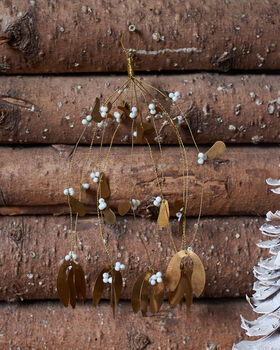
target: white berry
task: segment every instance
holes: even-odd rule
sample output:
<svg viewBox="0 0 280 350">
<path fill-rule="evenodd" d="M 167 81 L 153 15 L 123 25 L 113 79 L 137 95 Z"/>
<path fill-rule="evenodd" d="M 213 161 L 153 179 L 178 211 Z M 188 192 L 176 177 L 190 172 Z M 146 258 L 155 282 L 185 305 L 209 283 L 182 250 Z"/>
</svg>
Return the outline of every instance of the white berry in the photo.
<svg viewBox="0 0 280 350">
<path fill-rule="evenodd" d="M 156 273 L 156 276 L 157 278 L 162 277 L 162 273 L 160 271 Z"/>
<path fill-rule="evenodd" d="M 69 191 L 68 189 L 65 189 L 63 193 L 65 194 L 63 195 L 68 195 Z"/>
<path fill-rule="evenodd" d="M 121 264 L 120 267 L 121 270 L 124 270 L 125 269 L 125 265 L 123 264 Z"/>
<path fill-rule="evenodd" d="M 68 255 L 66 255 L 65 258 L 66 261 L 69 261 L 70 260 L 70 256 Z"/>
<path fill-rule="evenodd" d="M 92 116 L 91 115 L 87 115 L 86 118 L 86 120 L 90 122 L 92 120 Z"/>
<path fill-rule="evenodd" d="M 151 279 L 150 282 L 150 284 L 154 286 L 156 283 L 157 282 L 153 279 Z"/>
<path fill-rule="evenodd" d="M 150 113 L 153 115 L 157 114 L 156 113 L 156 111 L 157 110 L 154 109 L 150 110 Z"/>
<path fill-rule="evenodd" d="M 98 183 L 99 180 L 98 177 L 94 177 L 93 181 L 94 183 Z"/>
<path fill-rule="evenodd" d="M 175 97 L 180 97 L 180 92 L 178 91 L 177 90 L 174 94 Z"/>
<path fill-rule="evenodd" d="M 107 206 L 108 205 L 104 202 L 102 203 L 100 203 L 98 207 L 99 209 L 100 210 L 104 210 Z"/>
<path fill-rule="evenodd" d="M 169 92 L 169 97 L 172 99 L 174 96 L 175 95 L 171 92 L 170 94 Z"/>
<path fill-rule="evenodd" d="M 112 281 L 112 277 L 109 277 L 108 280 L 108 281 L 111 285 Z"/>
<path fill-rule="evenodd" d="M 150 106 L 148 106 L 150 110 L 151 110 L 155 109 L 155 105 L 152 103 L 150 104 L 148 105 Z"/>
<path fill-rule="evenodd" d="M 133 113 L 137 113 L 137 107 L 132 107 L 131 110 Z"/>
<path fill-rule="evenodd" d="M 106 201 L 102 198 L 99 199 L 99 204 L 104 203 Z"/>
<path fill-rule="evenodd" d="M 160 203 L 162 200 L 163 199 L 159 196 L 157 196 L 155 200 Z"/>
<path fill-rule="evenodd" d="M 96 171 L 98 172 L 95 172 L 95 176 L 98 177 L 100 176 L 100 172 Z"/>
<path fill-rule="evenodd" d="M 87 183 L 83 183 L 82 186 L 82 188 L 86 190 L 87 189 L 89 189 L 89 184 Z"/>
<path fill-rule="evenodd" d="M 200 165 L 204 164 L 204 159 L 203 158 L 199 158 L 198 161 L 199 166 Z"/>
<path fill-rule="evenodd" d="M 101 112 L 101 116 L 102 118 L 106 118 L 107 114 L 106 112 Z"/>
<path fill-rule="evenodd" d="M 73 196 L 74 194 L 75 193 L 73 188 L 69 188 L 69 190 L 68 190 L 70 195 Z"/>
<path fill-rule="evenodd" d="M 158 282 L 156 283 L 162 283 L 162 278 L 160 277 L 158 277 L 156 281 Z"/>
<path fill-rule="evenodd" d="M 86 119 L 82 119 L 82 123 L 83 125 L 87 125 L 87 120 Z"/>
</svg>

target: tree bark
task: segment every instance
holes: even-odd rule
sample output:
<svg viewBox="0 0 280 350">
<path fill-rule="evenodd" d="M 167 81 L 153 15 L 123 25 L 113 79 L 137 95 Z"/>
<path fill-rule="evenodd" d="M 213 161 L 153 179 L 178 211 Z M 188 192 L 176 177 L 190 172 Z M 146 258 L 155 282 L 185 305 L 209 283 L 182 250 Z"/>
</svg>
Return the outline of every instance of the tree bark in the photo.
<svg viewBox="0 0 280 350">
<path fill-rule="evenodd" d="M 116 320 L 113 319 L 110 307 L 107 303 L 103 303 L 95 309 L 89 302 L 84 305 L 78 305 L 74 311 L 66 309 L 54 302 L 36 303 L 20 305 L 1 304 L 1 343 L 4 349 L 16 349 L 16 347 L 23 349 L 41 349 L 46 348 L 52 350 L 58 348 L 62 350 L 73 349 L 81 350 L 87 348 L 95 350 L 106 349 L 110 350 L 117 349 L 146 350 L 159 349 L 176 349 L 180 350 L 187 349 L 197 350 L 206 349 L 230 349 L 232 345 L 242 339 L 240 327 L 240 312 L 249 318 L 253 314 L 245 301 L 216 301 L 214 302 L 204 302 L 196 303 L 192 308 L 191 314 L 187 317 L 183 309 L 170 309 L 165 303 L 157 316 L 143 318 L 139 315 L 134 315 L 128 302 L 123 302 L 117 307 Z"/>
<path fill-rule="evenodd" d="M 126 59 L 120 44 L 122 33 L 125 47 L 137 49 L 136 69 L 141 71 L 176 70 L 214 70 L 227 71 L 235 69 L 242 70 L 280 69 L 278 51 L 280 44 L 278 32 L 280 24 L 278 1 L 246 0 L 227 2 L 221 0 L 189 1 L 175 0 L 171 2 L 160 1 L 156 5 L 153 1 L 121 2 L 114 0 L 103 2 L 98 0 L 93 7 L 78 0 L 67 2 L 25 1 L 15 0 L 12 7 L 10 1 L 1 1 L 0 12 L 2 16 L 2 43 L 6 42 L 1 49 L 0 71 L 8 74 L 39 73 L 91 72 L 126 71 Z M 128 30 L 129 25 L 134 25 L 136 29 L 133 33 Z M 6 43 L 8 34 L 10 40 Z"/>
<path fill-rule="evenodd" d="M 39 214 L 59 214 L 68 213 L 67 197 L 62 192 L 71 185 L 75 190 L 75 196 L 78 197 L 81 167 L 88 153 L 88 148 L 80 147 L 74 158 L 72 176 L 69 184 L 69 156 L 74 148 L 68 146 L 19 148 L 0 147 L 0 170 L 1 188 L 0 198 L 1 202 L 0 215 Z M 263 185 L 268 177 L 277 178 L 279 174 L 279 153 L 277 148 L 234 147 L 228 149 L 220 158 L 204 164 L 205 178 L 203 208 L 202 215 L 264 215 L 269 209 L 274 210 L 278 209 L 276 197 Z M 141 203 L 137 214 L 147 217 L 157 217 L 159 211 L 153 204 L 153 196 L 158 196 L 160 192 L 157 183 L 148 147 L 135 147 L 133 155 L 132 174 L 130 166 L 131 157 L 129 147 L 113 147 L 107 159 L 108 149 L 104 147 L 100 156 L 99 148 L 94 148 L 85 171 L 84 182 L 90 182 L 90 189 L 83 195 L 82 200 L 87 206 L 88 213 L 96 213 L 96 185 L 89 177 L 90 171 L 100 171 L 104 170 L 108 178 L 111 190 L 111 196 L 107 204 L 114 210 L 122 200 L 133 198 L 139 199 Z M 173 208 L 175 200 L 182 199 L 183 184 L 181 155 L 178 148 L 170 147 L 164 147 L 162 160 L 157 147 L 153 147 L 154 161 L 160 169 L 164 168 L 164 180 L 162 184 L 163 194 L 168 201 L 171 211 L 171 215 L 175 215 Z M 202 173 L 202 166 L 197 164 L 197 151 L 191 147 L 187 149 L 189 169 L 189 186 L 188 215 L 193 216 L 198 215 L 201 195 Z M 206 152 L 206 147 L 200 150 Z"/>
<path fill-rule="evenodd" d="M 70 251 L 71 236 L 69 228 L 69 218 L 65 216 L 58 217 L 46 216 L 19 216 L 17 217 L 0 217 L 0 236 L 1 240 L 0 253 L 0 267 L 1 281 L 0 300 L 13 301 L 19 300 L 50 299 L 57 299 L 56 280 L 59 267 L 65 256 Z M 203 218 L 195 241 L 192 247 L 202 260 L 206 270 L 207 281 L 203 296 L 214 298 L 243 296 L 252 292 L 252 283 L 254 279 L 252 272 L 253 266 L 263 253 L 256 245 L 260 238 L 259 226 L 264 222 L 264 218 L 246 217 L 235 217 L 221 218 Z M 155 259 L 154 266 L 164 273 L 170 258 L 174 253 L 173 247 L 166 229 L 159 229 L 155 222 L 144 219 L 137 219 L 136 224 L 132 218 L 127 219 L 121 218 L 114 226 L 104 225 L 104 237 L 107 242 L 112 259 L 124 263 L 126 268 L 123 274 L 125 286 L 121 298 L 130 299 L 134 282 L 141 272 L 150 264 L 139 236 L 139 233 L 146 243 L 150 259 Z M 87 283 L 87 298 L 92 298 L 92 289 L 98 274 L 102 268 L 108 264 L 108 258 L 105 252 L 99 233 L 97 217 L 87 217 L 80 220 L 78 226 L 78 260 L 85 271 Z M 171 228 L 177 249 L 181 248 L 181 236 L 177 235 L 178 225 L 176 220 L 172 220 Z M 189 219 L 187 226 L 187 245 L 193 239 L 195 219 Z M 104 297 L 109 297 L 106 290 Z"/>
<path fill-rule="evenodd" d="M 228 143 L 278 143 L 280 139 L 279 121 L 280 105 L 277 101 L 280 84 L 278 76 L 274 75 L 248 75 L 189 74 L 185 75 L 145 76 L 143 81 L 149 82 L 164 91 L 180 91 L 182 95 L 179 103 L 189 122 L 197 142 L 201 144 L 214 142 L 218 139 Z M 103 76 L 88 77 L 84 76 L 75 77 L 71 76 L 50 77 L 36 76 L 7 77 L 3 76 L 0 79 L 0 139 L 0 143 L 17 144 L 43 143 L 48 144 L 55 143 L 74 144 L 83 130 L 82 119 L 94 105 L 95 97 L 100 97 L 103 101 L 128 78 L 124 76 L 107 77 Z M 165 126 L 166 118 L 155 118 L 156 125 L 162 144 L 178 144 L 177 137 L 169 124 Z M 131 143 L 131 121 L 125 119 L 114 141 L 115 144 L 126 144 Z M 109 145 L 116 123 L 110 120 L 104 138 L 104 143 Z M 182 124 L 179 130 L 184 142 L 188 144 L 193 143 L 186 125 Z M 143 112 L 144 119 L 148 114 L 148 107 L 139 94 L 140 108 Z M 91 129 L 89 128 L 80 142 L 88 145 L 91 141 Z M 155 132 L 147 134 L 150 143 L 155 143 Z M 171 113 L 172 117 L 178 115 L 178 111 L 172 108 Z M 95 142 L 100 144 L 100 136 Z M 117 110 L 117 102 L 113 111 Z"/>
</svg>

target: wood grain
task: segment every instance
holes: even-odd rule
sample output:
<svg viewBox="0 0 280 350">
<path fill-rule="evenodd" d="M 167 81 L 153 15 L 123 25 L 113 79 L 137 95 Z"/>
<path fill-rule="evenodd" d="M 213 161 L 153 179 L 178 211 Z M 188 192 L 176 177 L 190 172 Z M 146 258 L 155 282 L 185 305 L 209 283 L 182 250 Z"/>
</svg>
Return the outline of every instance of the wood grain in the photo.
<svg viewBox="0 0 280 350">
<path fill-rule="evenodd" d="M 42 299 L 57 299 L 56 280 L 60 264 L 64 257 L 70 251 L 70 243 L 69 218 L 65 216 L 58 217 L 46 216 L 17 216 L 15 217 L 0 217 L 0 271 L 1 277 L 0 300 L 12 301 Z M 204 218 L 193 246 L 194 251 L 201 257 L 206 270 L 207 281 L 203 296 L 211 298 L 232 297 L 239 297 L 252 293 L 252 284 L 254 280 L 252 269 L 261 256 L 265 258 L 268 254 L 255 245 L 261 238 L 259 228 L 265 220 L 261 218 L 249 217 L 234 217 L 218 218 Z M 133 285 L 139 275 L 149 264 L 144 248 L 138 236 L 140 233 L 147 245 L 150 256 L 155 259 L 154 267 L 164 272 L 173 253 L 173 249 L 166 229 L 159 229 L 155 222 L 147 219 L 138 219 L 136 224 L 132 218 L 122 218 L 114 225 L 105 226 L 104 233 L 113 261 L 119 261 L 125 264 L 126 268 L 123 274 L 125 284 L 121 299 L 130 299 Z M 109 262 L 100 239 L 97 218 L 90 216 L 80 220 L 78 226 L 78 260 L 85 271 L 87 284 L 87 298 L 92 298 L 93 285 L 99 273 Z M 171 227 L 177 248 L 180 249 L 181 237 L 177 233 L 178 227 L 177 221 L 173 220 Z M 192 240 L 196 220 L 189 219 L 187 229 L 187 245 Z M 107 289 L 103 297 L 109 298 Z"/>
<path fill-rule="evenodd" d="M 67 2 L 47 2 L 43 0 L 29 1 L 14 0 L 11 7 L 11 1 L 1 1 L 0 8 L 2 32 L 8 34 L 12 39 L 1 47 L 0 66 L 1 72 L 11 74 L 38 73 L 92 72 L 126 71 L 126 60 L 121 49 L 120 39 L 123 32 L 125 47 L 138 49 L 136 69 L 141 71 L 174 70 L 217 70 L 226 71 L 234 69 L 243 70 L 279 69 L 278 49 L 280 45 L 278 32 L 280 21 L 278 1 L 246 0 L 238 0 L 231 2 L 207 0 L 203 1 L 191 0 L 187 3 L 183 0 L 159 1 L 155 5 L 154 1 L 121 2 L 117 0 L 103 1 L 99 0 L 94 2 L 94 6 L 78 0 Z M 128 25 L 135 25 L 136 32 L 129 32 Z"/>
<path fill-rule="evenodd" d="M 279 121 L 280 105 L 277 101 L 280 89 L 280 83 L 277 75 L 232 75 L 210 74 L 197 74 L 169 75 L 165 76 L 145 75 L 142 82 L 149 82 L 164 91 L 180 91 L 182 96 L 178 103 L 187 117 L 197 142 L 201 144 L 212 143 L 219 139 L 227 143 L 278 143 L 280 139 Z M 126 76 L 108 76 L 91 76 L 0 76 L 0 143 L 5 144 L 58 144 L 75 144 L 83 129 L 81 121 L 93 106 L 96 97 L 101 97 L 102 102 L 126 80 Z M 156 125 L 162 144 L 178 144 L 178 140 L 171 126 L 166 124 L 166 118 L 156 118 Z M 124 120 L 114 140 L 114 144 L 131 144 L 131 120 Z M 110 120 L 103 140 L 105 144 L 109 144 L 117 123 Z M 183 141 L 187 144 L 193 144 L 187 126 L 183 123 L 179 129 Z M 144 119 L 149 114 L 147 105 L 138 93 L 140 105 Z M 88 128 L 81 142 L 88 145 L 91 141 L 91 128 Z M 155 143 L 155 132 L 148 134 L 149 143 Z M 172 117 L 179 114 L 173 107 L 170 111 Z M 94 143 L 100 143 L 100 131 Z"/>
</svg>

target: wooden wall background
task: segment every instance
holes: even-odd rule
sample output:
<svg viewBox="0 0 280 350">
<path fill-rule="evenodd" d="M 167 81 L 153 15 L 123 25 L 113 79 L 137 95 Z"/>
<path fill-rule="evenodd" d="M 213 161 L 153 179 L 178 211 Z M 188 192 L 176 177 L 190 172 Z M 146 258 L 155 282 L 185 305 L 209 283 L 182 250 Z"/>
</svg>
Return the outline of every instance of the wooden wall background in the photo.
<svg viewBox="0 0 280 350">
<path fill-rule="evenodd" d="M 280 6 L 278 1 L 249 0 L 131 1 L 112 0 L 108 1 L 2 0 L 0 4 L 0 27 L 2 31 L 0 51 L 0 267 L 0 349 L 186 349 L 201 350 L 230 349 L 233 342 L 238 342 L 244 335 L 240 328 L 239 314 L 254 318 L 244 296 L 252 292 L 252 268 L 263 253 L 255 245 L 261 238 L 258 230 L 267 211 L 278 209 L 275 196 L 271 195 L 265 184 L 266 177 L 279 177 L 280 106 L 279 53 Z M 180 90 L 194 134 L 203 149 L 219 138 L 228 144 L 228 151 L 218 160 L 208 165 L 203 223 L 194 249 L 199 251 L 207 270 L 207 283 L 203 298 L 195 302 L 191 316 L 186 318 L 184 311 L 168 309 L 166 303 L 159 315 L 145 318 L 132 314 L 129 301 L 133 280 L 143 262 L 143 249 L 133 233 L 133 221 L 121 218 L 115 226 L 105 228 L 113 248 L 129 266 L 121 305 L 114 321 L 106 299 L 96 310 L 87 302 L 73 310 L 63 308 L 57 301 L 55 282 L 59 262 L 67 250 L 68 224 L 67 209 L 62 193 L 67 170 L 68 157 L 81 130 L 81 113 L 92 105 L 96 96 L 106 96 L 125 79 L 126 62 L 120 48 L 120 36 L 123 31 L 126 48 L 138 46 L 136 68 L 145 79 L 168 91 Z M 99 268 L 106 262 L 100 242 L 93 239 L 92 230 L 96 223 L 95 215 L 89 215 L 80 222 L 80 258 L 87 275 L 88 298 Z M 122 166 L 126 167 L 128 131 L 124 126 L 117 137 L 108 170 L 113 170 L 115 160 L 122 157 Z M 148 207 L 144 204 L 139 223 L 151 247 L 156 248 L 153 239 L 157 228 Z M 153 192 L 155 185 L 145 171 L 145 149 L 138 147 L 137 181 L 145 180 L 149 191 Z M 163 141 L 171 168 L 169 181 L 177 165 L 172 159 L 176 140 L 164 127 Z M 167 248 L 167 238 L 163 234 L 161 238 L 162 254 L 157 256 L 158 263 L 165 264 L 163 257 L 170 253 Z M 191 216 L 198 213 L 197 189 L 193 185 L 194 199 L 190 206 Z M 124 187 L 122 193 L 113 189 L 112 201 L 116 204 L 127 195 Z M 81 158 L 90 140 L 86 133 L 77 156 Z M 171 181 L 168 189 L 171 203 L 177 194 Z M 94 213 L 94 203 L 87 197 L 89 212 Z M 135 24 L 137 33 L 128 33 L 129 24 Z M 183 126 L 185 144 L 191 143 L 187 132 Z M 116 188 L 118 181 L 117 174 L 112 181 L 112 189 Z M 191 164 L 196 163 L 196 152 L 192 150 Z M 139 186 L 139 193 L 145 203 L 145 194 Z M 190 229 L 195 222 L 191 218 Z"/>
</svg>

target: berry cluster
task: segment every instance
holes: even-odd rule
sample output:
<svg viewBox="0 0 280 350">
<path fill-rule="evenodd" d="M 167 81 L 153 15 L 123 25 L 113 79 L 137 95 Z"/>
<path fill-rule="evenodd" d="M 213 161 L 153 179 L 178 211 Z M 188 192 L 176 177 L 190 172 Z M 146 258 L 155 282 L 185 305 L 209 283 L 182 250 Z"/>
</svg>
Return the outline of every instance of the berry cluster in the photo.
<svg viewBox="0 0 280 350">
<path fill-rule="evenodd" d="M 154 286 L 157 283 L 162 283 L 162 274 L 160 271 L 158 272 L 157 273 L 152 275 L 149 279 L 149 281 L 150 285 Z"/>
<path fill-rule="evenodd" d="M 203 162 L 207 159 L 207 155 L 203 153 L 199 152 L 201 153 L 198 153 L 198 164 L 201 165 L 205 163 Z"/>
<path fill-rule="evenodd" d="M 131 112 L 130 112 L 129 116 L 131 119 L 135 119 L 136 118 L 138 113 L 137 109 L 138 108 L 134 106 L 134 107 L 131 108 Z"/>
<path fill-rule="evenodd" d="M 67 195 L 74 196 L 74 192 L 75 193 L 73 188 L 72 187 L 70 188 L 65 189 L 63 193 L 65 194 L 63 195 Z"/>
<path fill-rule="evenodd" d="M 177 91 L 173 93 L 171 91 L 169 94 L 169 98 L 172 99 L 173 102 L 177 102 L 177 101 L 180 97 L 180 93 L 181 92 Z"/>
<path fill-rule="evenodd" d="M 99 206 L 98 207 L 100 211 L 101 209 L 101 211 L 105 209 L 107 206 L 107 205 L 104 199 L 102 198 L 100 198 L 99 201 Z"/>
<path fill-rule="evenodd" d="M 161 207 L 160 206 L 162 199 L 160 196 L 157 196 L 153 202 L 153 205 L 157 207 Z"/>
<path fill-rule="evenodd" d="M 92 126 L 92 117 L 91 115 L 87 115 L 85 119 L 82 119 L 82 124 L 85 125 Z"/>
<path fill-rule="evenodd" d="M 140 202 L 140 201 L 135 199 L 131 199 L 131 208 L 133 211 L 137 210 L 138 206 L 139 208 Z"/>
<path fill-rule="evenodd" d="M 94 183 L 98 183 L 100 174 L 100 172 L 96 171 L 98 172 L 91 172 L 90 176 L 92 179 Z"/>
</svg>

